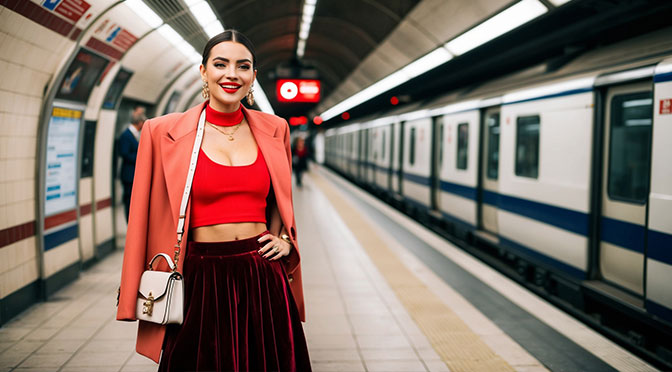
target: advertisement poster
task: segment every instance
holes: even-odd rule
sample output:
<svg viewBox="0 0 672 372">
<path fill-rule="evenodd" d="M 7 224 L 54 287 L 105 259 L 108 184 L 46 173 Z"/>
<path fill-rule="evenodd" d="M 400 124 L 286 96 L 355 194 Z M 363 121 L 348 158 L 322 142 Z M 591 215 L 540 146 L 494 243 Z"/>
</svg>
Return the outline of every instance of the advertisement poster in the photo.
<svg viewBox="0 0 672 372">
<path fill-rule="evenodd" d="M 77 167 L 79 135 L 83 111 L 58 107 L 54 107 L 49 123 L 47 141 L 45 192 L 45 217 L 64 211 L 75 209 L 77 205 L 76 193 L 77 187 Z"/>
<path fill-rule="evenodd" d="M 60 85 L 56 98 L 61 99 L 85 103 L 87 102 L 91 92 L 108 63 L 108 60 L 81 48 L 80 50 L 68 68 L 64 78 Z"/>
<path fill-rule="evenodd" d="M 126 86 L 132 75 L 132 72 L 121 68 L 117 74 L 108 91 L 105 97 L 102 107 L 106 109 L 115 109 L 121 96 L 123 91 Z"/>
</svg>

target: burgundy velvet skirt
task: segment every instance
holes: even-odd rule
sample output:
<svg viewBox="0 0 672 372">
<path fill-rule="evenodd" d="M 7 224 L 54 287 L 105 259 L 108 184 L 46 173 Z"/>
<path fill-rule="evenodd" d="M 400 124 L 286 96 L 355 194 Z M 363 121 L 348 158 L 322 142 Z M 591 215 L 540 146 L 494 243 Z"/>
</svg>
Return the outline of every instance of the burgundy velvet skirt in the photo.
<svg viewBox="0 0 672 372">
<path fill-rule="evenodd" d="M 265 233 L 255 237 L 234 241 L 208 243 L 202 242 L 190 242 L 184 263 L 185 297 L 185 317 L 182 325 L 168 325 L 159 367 L 159 371 L 311 371 L 307 347 L 300 319 L 283 266 L 279 261 L 268 261 L 256 252 L 262 245 L 256 241 Z"/>
</svg>

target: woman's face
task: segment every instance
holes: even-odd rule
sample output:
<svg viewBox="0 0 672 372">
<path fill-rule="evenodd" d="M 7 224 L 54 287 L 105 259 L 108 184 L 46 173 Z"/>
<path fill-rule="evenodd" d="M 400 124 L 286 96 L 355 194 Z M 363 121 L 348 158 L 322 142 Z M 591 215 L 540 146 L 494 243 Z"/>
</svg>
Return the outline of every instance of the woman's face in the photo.
<svg viewBox="0 0 672 372">
<path fill-rule="evenodd" d="M 215 45 L 210 51 L 206 66 L 201 65 L 200 68 L 202 79 L 207 82 L 210 93 L 210 103 L 211 107 L 219 111 L 230 112 L 237 110 L 242 99 L 247 95 L 256 76 L 256 70 L 253 69 L 252 53 L 242 44 L 230 41 L 226 41 Z"/>
</svg>

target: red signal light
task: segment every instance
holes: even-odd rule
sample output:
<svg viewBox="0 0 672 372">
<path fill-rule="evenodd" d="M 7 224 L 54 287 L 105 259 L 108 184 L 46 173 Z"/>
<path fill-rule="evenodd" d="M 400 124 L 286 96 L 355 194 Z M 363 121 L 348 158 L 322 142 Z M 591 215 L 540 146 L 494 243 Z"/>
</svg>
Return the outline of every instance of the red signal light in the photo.
<svg viewBox="0 0 672 372">
<path fill-rule="evenodd" d="M 393 105 L 397 105 L 399 103 L 399 99 L 395 96 L 392 96 L 390 100 L 390 103 Z"/>
<path fill-rule="evenodd" d="M 348 112 L 344 112 L 341 114 L 341 118 L 344 120 L 348 120 L 350 118 L 350 114 Z"/>
<path fill-rule="evenodd" d="M 294 126 L 297 125 L 302 125 L 307 124 L 307 120 L 308 120 L 306 116 L 300 116 L 298 117 L 290 117 L 289 122 L 289 124 Z"/>
<path fill-rule="evenodd" d="M 315 116 L 313 119 L 313 123 L 317 125 L 319 125 L 323 123 L 323 119 L 319 116 Z"/>
</svg>

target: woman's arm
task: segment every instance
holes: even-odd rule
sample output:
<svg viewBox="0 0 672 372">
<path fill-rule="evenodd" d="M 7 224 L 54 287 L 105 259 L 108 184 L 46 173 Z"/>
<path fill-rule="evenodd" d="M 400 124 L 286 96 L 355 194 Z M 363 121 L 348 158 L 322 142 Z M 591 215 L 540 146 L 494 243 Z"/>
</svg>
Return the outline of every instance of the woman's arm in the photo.
<svg viewBox="0 0 672 372">
<path fill-rule="evenodd" d="M 117 320 L 124 320 L 131 321 L 136 320 L 136 312 L 137 294 L 140 278 L 145 268 L 148 226 L 149 222 L 149 197 L 151 188 L 153 169 L 153 144 L 150 121 L 146 121 L 141 134 L 138 151 L 130 206 L 129 219 L 124 252 L 119 299 L 117 314 Z"/>
</svg>

